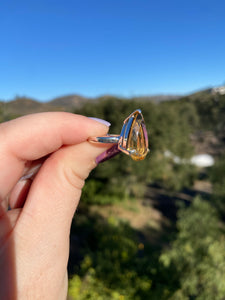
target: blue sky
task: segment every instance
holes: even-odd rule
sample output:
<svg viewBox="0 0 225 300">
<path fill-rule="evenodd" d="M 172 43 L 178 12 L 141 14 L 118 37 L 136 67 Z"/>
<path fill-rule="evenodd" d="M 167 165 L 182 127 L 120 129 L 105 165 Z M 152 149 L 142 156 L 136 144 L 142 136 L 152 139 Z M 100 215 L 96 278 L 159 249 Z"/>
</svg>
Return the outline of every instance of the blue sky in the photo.
<svg viewBox="0 0 225 300">
<path fill-rule="evenodd" d="M 2 0 L 0 6 L 0 99 L 9 100 L 17 96 L 28 96 L 42 101 L 49 100 L 57 96 L 69 94 L 79 94 L 84 96 L 93 97 L 105 94 L 112 94 L 126 97 L 140 95 L 167 94 L 185 94 L 206 87 L 220 85 L 225 83 L 225 1 L 200 1 L 132 0 L 73 0 Z"/>
</svg>

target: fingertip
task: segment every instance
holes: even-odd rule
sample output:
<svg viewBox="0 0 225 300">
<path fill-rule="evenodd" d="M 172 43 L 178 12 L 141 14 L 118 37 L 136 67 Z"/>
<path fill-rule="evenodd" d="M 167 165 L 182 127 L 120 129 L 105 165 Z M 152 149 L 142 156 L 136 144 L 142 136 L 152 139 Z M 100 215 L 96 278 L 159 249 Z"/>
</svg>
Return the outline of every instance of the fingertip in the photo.
<svg viewBox="0 0 225 300">
<path fill-rule="evenodd" d="M 93 117 L 89 117 L 89 119 L 96 121 L 99 123 L 100 123 L 108 127 L 112 126 L 111 125 L 111 123 L 105 120 Z"/>
</svg>

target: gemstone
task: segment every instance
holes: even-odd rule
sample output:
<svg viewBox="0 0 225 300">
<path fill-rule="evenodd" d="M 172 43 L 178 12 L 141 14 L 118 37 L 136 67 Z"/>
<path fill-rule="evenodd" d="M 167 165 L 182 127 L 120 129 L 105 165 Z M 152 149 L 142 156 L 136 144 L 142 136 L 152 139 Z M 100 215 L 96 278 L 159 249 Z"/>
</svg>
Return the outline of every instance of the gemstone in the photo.
<svg viewBox="0 0 225 300">
<path fill-rule="evenodd" d="M 146 156 L 149 150 L 148 147 L 148 137 L 146 128 L 145 123 L 143 117 L 141 113 L 137 111 L 134 115 L 134 118 L 132 123 L 127 141 L 126 149 L 130 152 L 130 157 L 131 155 L 132 159 L 136 161 L 143 160 Z"/>
</svg>

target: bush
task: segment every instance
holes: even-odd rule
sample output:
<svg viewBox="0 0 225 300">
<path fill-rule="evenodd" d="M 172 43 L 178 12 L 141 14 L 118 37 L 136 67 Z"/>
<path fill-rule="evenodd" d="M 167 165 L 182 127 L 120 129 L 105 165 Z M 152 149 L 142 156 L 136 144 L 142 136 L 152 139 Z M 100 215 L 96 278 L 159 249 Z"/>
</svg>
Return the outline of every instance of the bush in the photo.
<svg viewBox="0 0 225 300">
<path fill-rule="evenodd" d="M 98 220 L 94 223 L 92 228 L 89 227 L 90 232 L 86 238 L 89 242 L 79 269 L 79 273 L 71 278 L 69 286 L 69 295 L 76 299 L 82 300 L 91 299 L 115 299 L 122 300 L 142 299 L 141 294 L 148 294 L 151 288 L 151 279 L 145 275 L 146 271 L 143 267 L 145 262 L 143 258 L 139 258 L 140 252 L 143 252 L 144 245 L 139 243 L 136 235 L 129 225 L 114 218 L 110 217 L 107 222 Z M 88 237 L 90 235 L 90 241 Z"/>
<path fill-rule="evenodd" d="M 225 154 L 218 159 L 216 163 L 212 168 L 210 174 L 210 178 L 213 185 L 213 200 L 215 205 L 219 211 L 224 217 L 225 213 Z"/>
<path fill-rule="evenodd" d="M 174 287 L 174 292 L 170 299 L 196 299 L 200 300 L 220 299 L 224 299 L 225 291 L 225 277 L 223 276 L 225 272 L 225 239 L 219 226 L 219 219 L 216 210 L 210 204 L 197 197 L 189 208 L 184 208 L 179 211 L 177 225 L 178 233 L 175 241 L 171 244 L 171 248 L 162 254 L 160 260 L 170 276 L 174 278 L 174 282 L 178 283 L 177 287 Z"/>
</svg>

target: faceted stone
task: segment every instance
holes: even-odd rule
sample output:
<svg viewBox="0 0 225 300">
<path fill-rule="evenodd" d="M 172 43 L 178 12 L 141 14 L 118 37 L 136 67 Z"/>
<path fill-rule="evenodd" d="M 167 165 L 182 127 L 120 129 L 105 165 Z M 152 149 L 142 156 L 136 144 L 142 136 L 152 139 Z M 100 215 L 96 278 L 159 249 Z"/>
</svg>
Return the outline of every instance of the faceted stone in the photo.
<svg viewBox="0 0 225 300">
<path fill-rule="evenodd" d="M 147 132 L 142 114 L 138 113 L 135 116 L 133 121 L 131 127 L 127 142 L 127 150 L 131 152 L 130 156 L 136 161 L 143 160 L 146 156 L 149 150 L 148 149 L 148 139 Z"/>
</svg>

